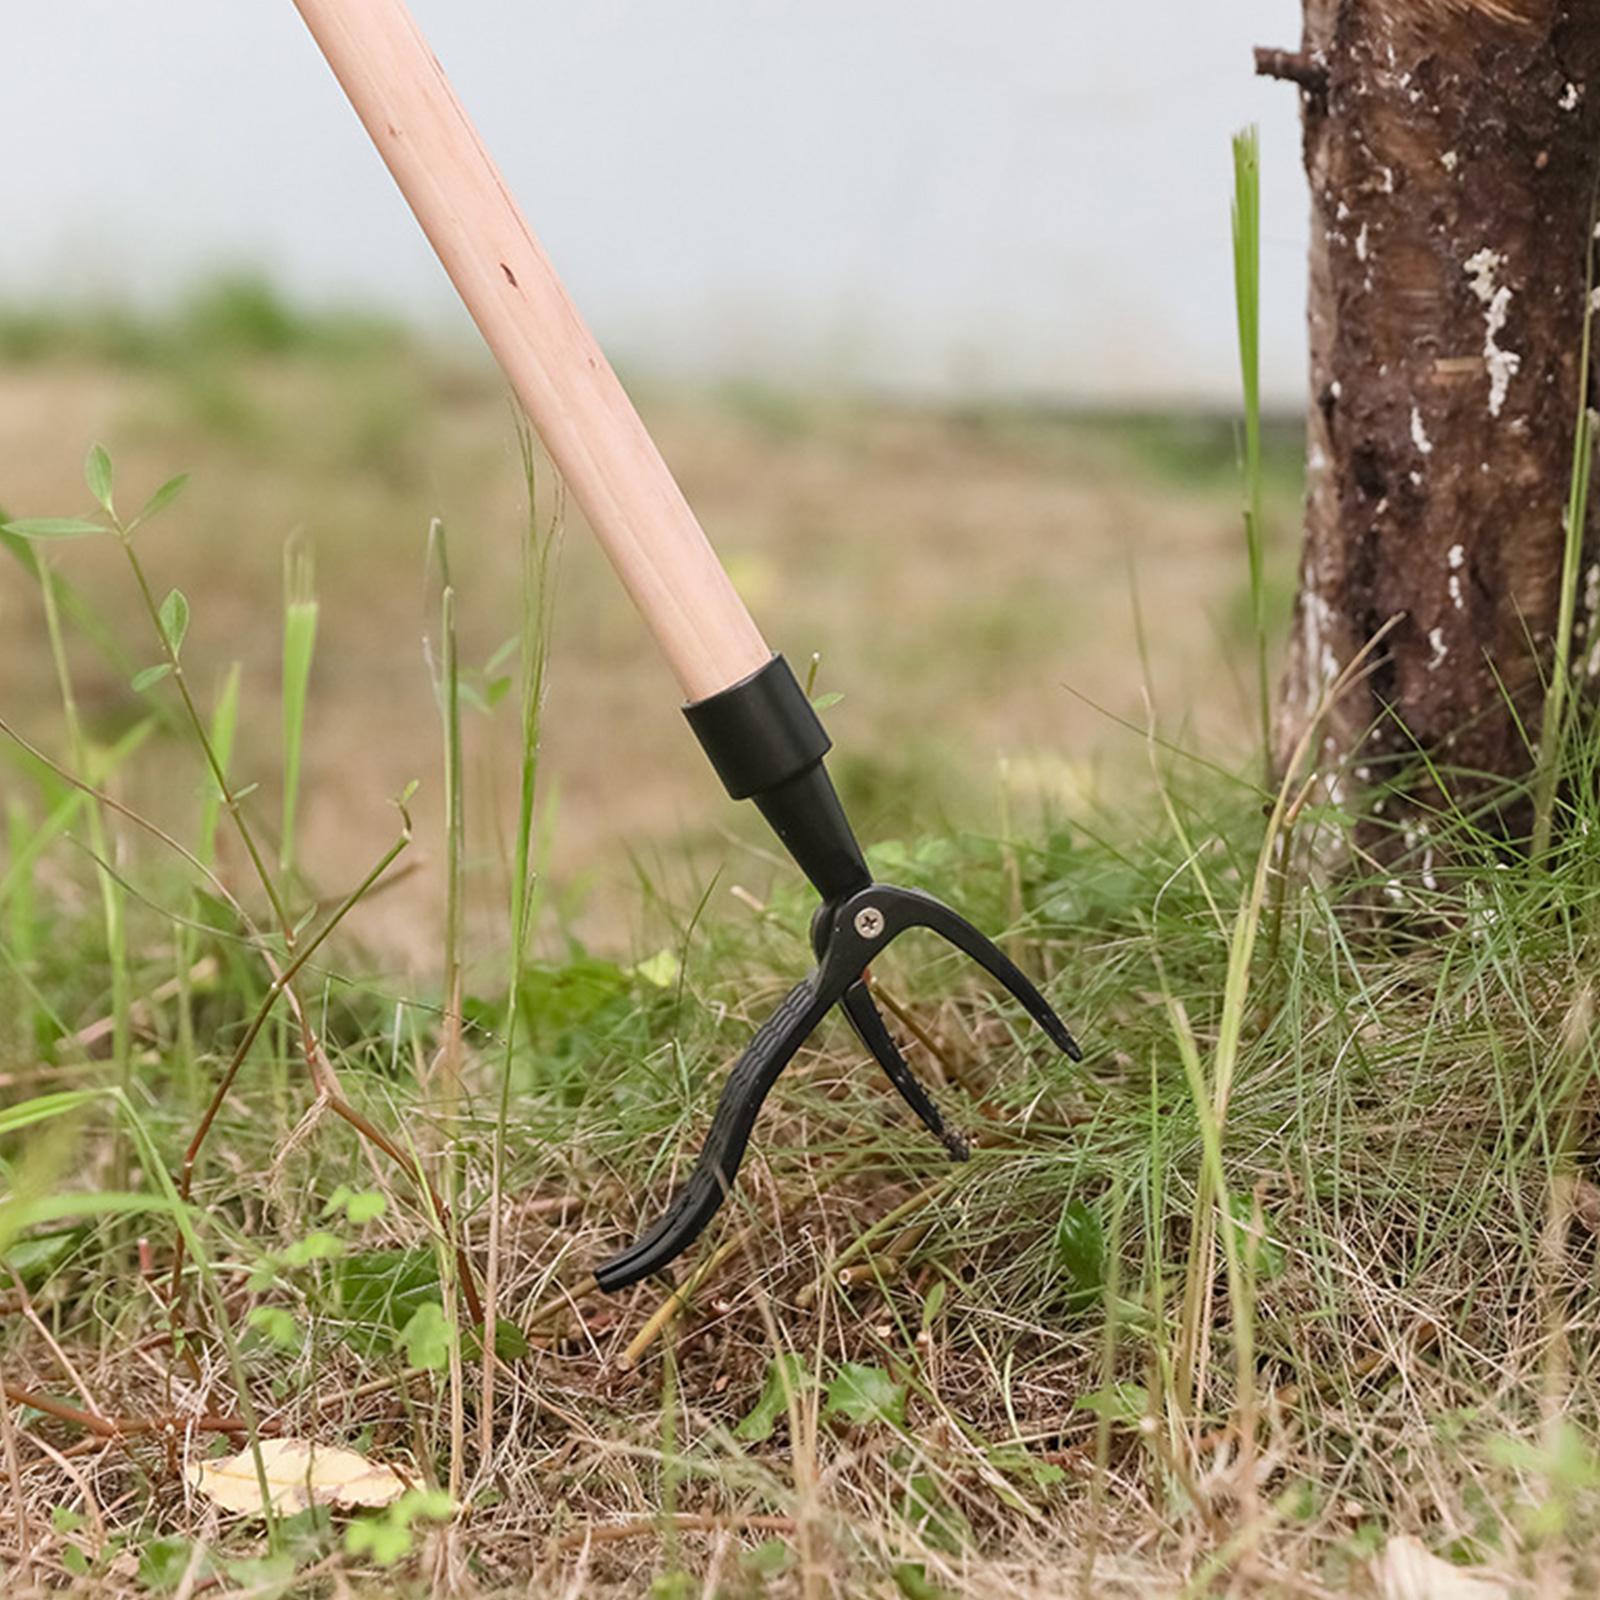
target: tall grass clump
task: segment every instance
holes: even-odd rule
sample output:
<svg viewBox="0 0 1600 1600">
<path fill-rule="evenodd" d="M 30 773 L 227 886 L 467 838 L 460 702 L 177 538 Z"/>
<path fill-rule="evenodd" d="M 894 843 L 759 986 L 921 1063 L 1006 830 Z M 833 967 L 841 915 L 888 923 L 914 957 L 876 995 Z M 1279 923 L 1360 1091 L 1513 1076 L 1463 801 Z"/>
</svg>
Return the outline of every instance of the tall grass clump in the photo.
<svg viewBox="0 0 1600 1600">
<path fill-rule="evenodd" d="M 181 705 L 180 722 L 199 751 L 222 814 L 228 816 L 271 912 L 272 927 L 267 933 L 201 856 L 102 791 L 81 735 L 71 741 L 75 770 L 59 768 L 6 724 L 11 739 L 87 794 L 97 808 L 108 807 L 157 838 L 203 878 L 204 886 L 237 921 L 237 931 L 263 964 L 270 979 L 231 1050 L 205 1107 L 196 1119 L 182 1157 L 176 1193 L 188 1204 L 201 1151 L 252 1049 L 282 1001 L 287 1005 L 315 1091 L 317 1108 L 330 1110 L 413 1178 L 436 1219 L 449 1216 L 418 1155 L 390 1137 L 346 1098 L 313 1026 L 298 980 L 310 960 L 384 877 L 412 840 L 405 794 L 398 801 L 402 821 L 397 837 L 353 887 L 319 916 L 298 919 L 289 911 L 291 892 L 268 865 L 256 828 L 228 774 L 226 757 L 232 741 L 234 712 L 226 703 L 209 726 L 201 712 L 187 674 L 184 655 L 191 614 L 187 596 L 174 587 L 158 602 L 136 538 L 142 528 L 176 501 L 186 481 L 179 476 L 158 487 L 135 516 L 123 519 L 115 505 L 110 456 L 98 445 L 89 454 L 84 475 L 102 517 L 24 519 L 6 524 L 7 533 L 40 547 L 65 539 L 108 537 L 120 548 L 161 658 L 134 674 L 130 686 L 141 695 L 171 684 Z M 36 562 L 59 669 L 67 720 L 75 725 L 71 688 L 47 560 Z M 171 1304 L 181 1310 L 184 1256 L 181 1238 L 171 1274 Z M 475 1318 L 482 1313 L 473 1274 L 464 1270 L 460 1288 Z M 125 1000 L 113 1013 L 125 1035 L 132 1008 Z M 123 886 L 97 850 L 100 867 L 119 894 Z M 108 937 L 114 973 L 121 941 Z M 209 806 L 202 806 L 202 829 L 213 827 Z M 209 854 L 215 843 L 203 834 L 200 843 Z"/>
<path fill-rule="evenodd" d="M 543 717 L 548 689 L 549 654 L 564 504 L 559 488 L 549 517 L 542 520 L 538 497 L 537 446 L 528 423 L 518 414 L 517 434 L 526 504 L 521 540 L 516 643 L 518 728 L 517 815 L 507 872 L 509 940 L 498 1091 L 496 1102 L 491 1177 L 491 1205 L 485 1277 L 484 1339 L 488 1342 L 498 1324 L 502 1275 L 501 1213 L 507 1167 L 507 1146 L 525 981 L 539 905 L 540 875 L 536 849 Z M 480 1455 L 483 1472 L 492 1471 L 496 1457 L 493 1433 L 497 1371 L 494 1362 L 484 1363 L 480 1399 Z"/>
</svg>

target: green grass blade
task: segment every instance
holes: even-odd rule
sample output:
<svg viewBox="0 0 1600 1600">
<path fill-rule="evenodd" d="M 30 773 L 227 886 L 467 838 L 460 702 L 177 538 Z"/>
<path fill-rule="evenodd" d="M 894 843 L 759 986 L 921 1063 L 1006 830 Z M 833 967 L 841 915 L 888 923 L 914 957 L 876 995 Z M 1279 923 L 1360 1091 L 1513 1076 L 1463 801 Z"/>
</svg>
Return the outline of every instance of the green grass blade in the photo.
<svg viewBox="0 0 1600 1600">
<path fill-rule="evenodd" d="M 1269 787 L 1272 767 L 1271 722 L 1263 544 L 1263 482 L 1260 391 L 1260 154 L 1258 129 L 1250 127 L 1233 138 L 1235 188 L 1232 215 L 1232 231 L 1237 331 L 1244 405 L 1243 477 L 1245 533 L 1253 627 L 1255 635 L 1261 737 Z"/>
<path fill-rule="evenodd" d="M 296 830 L 308 689 L 317 636 L 318 606 L 314 586 L 314 568 L 310 550 L 297 540 L 290 540 L 285 550 L 283 647 L 282 654 L 283 790 L 280 853 L 280 865 L 285 874 L 293 873 L 296 848 Z"/>
<path fill-rule="evenodd" d="M 226 674 L 211 721 L 210 738 L 218 767 L 226 779 L 230 771 L 238 724 L 241 664 L 234 661 Z M 198 858 L 208 866 L 214 863 L 217 837 L 224 797 L 214 776 L 209 773 L 201 801 L 196 852 Z"/>
<path fill-rule="evenodd" d="M 1542 859 L 1549 851 L 1554 809 L 1568 726 L 1567 706 L 1572 676 L 1572 644 L 1587 518 L 1587 509 L 1594 448 L 1593 421 L 1589 407 L 1594 306 L 1595 250 L 1595 221 L 1600 212 L 1600 188 L 1598 184 L 1591 202 L 1579 360 L 1579 380 L 1568 500 L 1565 515 L 1562 574 L 1555 640 L 1538 746 L 1532 849 L 1534 859 Z"/>
<path fill-rule="evenodd" d="M 131 1083 L 132 989 L 126 931 L 126 912 L 123 889 L 109 870 L 100 865 L 96 870 L 111 978 L 112 1064 L 116 1082 L 125 1092 Z M 55 592 L 54 575 L 48 563 L 40 562 L 39 576 L 47 629 L 74 765 L 81 780 L 97 785 L 104 775 L 93 758 L 78 711 Z M 87 808 L 91 847 L 98 863 L 112 861 L 107 819 L 97 802 Z"/>
</svg>

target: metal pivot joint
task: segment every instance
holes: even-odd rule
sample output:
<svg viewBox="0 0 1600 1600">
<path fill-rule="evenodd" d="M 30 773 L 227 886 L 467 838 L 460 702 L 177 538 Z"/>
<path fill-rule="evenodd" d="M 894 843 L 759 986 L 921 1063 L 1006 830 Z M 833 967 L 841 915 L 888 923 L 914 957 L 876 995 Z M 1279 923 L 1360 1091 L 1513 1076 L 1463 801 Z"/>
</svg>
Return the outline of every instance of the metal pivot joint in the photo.
<svg viewBox="0 0 1600 1600">
<path fill-rule="evenodd" d="M 662 1270 L 693 1242 L 718 1210 L 735 1180 L 759 1110 L 781 1072 L 829 1010 L 837 1004 L 898 1092 L 955 1160 L 967 1159 L 967 1144 L 943 1116 L 902 1055 L 868 990 L 866 967 L 894 938 L 915 927 L 932 931 L 977 962 L 1024 1007 L 1059 1049 L 1076 1062 L 1082 1054 L 1065 1025 L 1035 985 L 997 946 L 957 913 L 925 893 L 873 881 L 822 760 L 831 742 L 784 658 L 775 655 L 765 667 L 725 691 L 686 707 L 686 717 L 732 797 L 752 799 L 823 899 L 810 931 L 817 965 L 766 1020 L 729 1074 L 698 1162 L 658 1223 L 628 1249 L 601 1264 L 595 1274 L 601 1289 L 614 1292 Z"/>
</svg>

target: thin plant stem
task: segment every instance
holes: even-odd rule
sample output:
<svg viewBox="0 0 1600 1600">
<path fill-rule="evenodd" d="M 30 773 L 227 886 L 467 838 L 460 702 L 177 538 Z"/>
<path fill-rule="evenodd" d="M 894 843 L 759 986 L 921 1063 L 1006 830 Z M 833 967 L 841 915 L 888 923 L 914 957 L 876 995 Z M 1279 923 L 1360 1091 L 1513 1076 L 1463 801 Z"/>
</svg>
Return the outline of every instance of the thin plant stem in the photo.
<svg viewBox="0 0 1600 1600">
<path fill-rule="evenodd" d="M 190 730 L 203 754 L 227 810 L 269 902 L 288 949 L 294 946 L 294 925 L 226 773 L 193 698 L 181 660 L 181 652 L 173 646 L 162 623 L 160 610 L 129 532 L 119 521 L 114 526 L 147 612 L 163 650 L 184 707 Z"/>
<path fill-rule="evenodd" d="M 1587 507 L 1594 448 L 1593 423 L 1589 408 L 1594 307 L 1595 223 L 1600 207 L 1600 175 L 1598 171 L 1590 205 L 1590 225 L 1587 231 L 1585 284 L 1579 358 L 1578 393 L 1565 528 L 1560 595 L 1552 661 L 1540 730 L 1531 850 L 1534 860 L 1542 860 L 1548 852 L 1565 735 L 1572 670 L 1571 659 L 1577 597 L 1587 522 Z"/>
<path fill-rule="evenodd" d="M 195 928 L 184 928 L 178 939 L 179 1017 L 179 1046 L 185 1064 L 191 1105 L 199 1099 L 191 990 L 189 977 L 198 956 L 198 937 Z M 210 723 L 210 738 L 219 763 L 225 774 L 230 768 L 237 725 L 241 672 L 240 663 L 234 662 L 226 675 Z M 221 800 L 220 792 L 214 782 L 207 785 L 202 798 L 194 858 L 209 869 L 214 861 Z M 191 892 L 190 918 L 198 919 L 199 909 Z"/>
<path fill-rule="evenodd" d="M 116 1084 L 126 1094 L 131 1084 L 131 1024 L 132 990 L 128 959 L 124 895 L 108 865 L 113 859 L 105 817 L 105 804 L 92 789 L 94 800 L 87 812 L 92 851 L 97 858 L 96 870 L 111 973 L 112 1055 Z M 77 706 L 56 599 L 53 568 L 42 556 L 37 565 L 48 635 L 74 766 L 83 773 L 91 772 L 89 751 Z M 119 1153 L 115 1185 L 121 1187 L 124 1174 Z"/>
<path fill-rule="evenodd" d="M 312 558 L 309 549 L 294 537 L 285 546 L 281 698 L 283 729 L 283 784 L 279 858 L 280 868 L 287 877 L 295 871 L 298 806 L 309 681 L 315 651 L 318 617 Z"/>
<path fill-rule="evenodd" d="M 542 531 L 537 505 L 537 452 L 531 429 L 519 413 L 516 425 L 528 505 L 522 542 L 518 647 L 521 750 L 517 828 L 510 867 L 510 948 L 504 1037 L 492 1159 L 490 1218 L 485 1272 L 481 1390 L 479 1399 L 480 1471 L 492 1468 L 494 1451 L 495 1341 L 498 1319 L 500 1241 L 506 1146 L 511 1087 L 523 987 L 537 906 L 539 880 L 534 852 L 542 723 L 547 686 L 555 569 L 563 523 L 564 497 L 558 480 L 554 512 Z"/>
<path fill-rule="evenodd" d="M 446 1126 L 452 1127 L 459 1110 L 462 1038 L 462 947 L 465 861 L 464 772 L 462 753 L 460 680 L 454 589 L 446 586 L 441 597 L 442 655 L 439 689 L 443 724 L 446 882 L 446 907 L 444 933 L 444 998 L 443 1033 L 439 1056 Z"/>
<path fill-rule="evenodd" d="M 444 1009 L 439 1060 L 442 1122 L 446 1132 L 444 1184 L 447 1205 L 453 1207 L 457 1201 L 459 1173 L 455 1139 L 461 1101 L 463 972 L 462 949 L 465 852 L 464 775 L 462 752 L 459 655 L 454 588 L 450 585 L 442 524 L 434 524 L 445 582 L 441 597 L 441 660 L 438 686 L 443 733 L 446 879 L 446 907 L 444 937 Z M 452 1500 L 459 1501 L 464 1464 L 465 1422 L 461 1344 L 455 1311 L 455 1295 L 449 1297 L 452 1328 L 449 1356 L 450 1455 L 448 1489 Z M 482 1326 L 484 1364 L 494 1363 L 494 1327 L 486 1317 Z"/>
</svg>

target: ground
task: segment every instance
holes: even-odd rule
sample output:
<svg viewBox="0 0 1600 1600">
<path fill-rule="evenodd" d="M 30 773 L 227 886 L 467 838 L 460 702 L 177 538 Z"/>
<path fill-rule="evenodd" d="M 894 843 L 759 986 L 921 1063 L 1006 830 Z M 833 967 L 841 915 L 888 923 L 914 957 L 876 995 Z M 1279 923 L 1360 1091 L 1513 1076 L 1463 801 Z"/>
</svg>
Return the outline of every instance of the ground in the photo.
<svg viewBox="0 0 1600 1600">
<path fill-rule="evenodd" d="M 1434 867 L 1404 883 L 1306 870 L 1308 836 L 1348 836 L 1337 809 L 1261 788 L 1232 432 L 1224 421 L 1073 417 L 1025 407 L 965 414 L 761 394 L 641 395 L 653 426 L 772 637 L 831 694 L 840 781 L 881 874 L 953 899 L 1038 977 L 1088 1049 L 1073 1068 L 963 963 L 912 940 L 873 968 L 879 993 L 974 1159 L 950 1165 L 832 1023 L 782 1077 L 726 1213 L 666 1282 L 599 1296 L 588 1271 L 660 1213 L 738 1049 L 805 966 L 806 891 L 715 788 L 675 714 L 671 687 L 575 520 L 566 528 L 551 628 L 523 627 L 524 485 L 509 407 L 481 366 L 376 326 L 301 316 L 238 284 L 161 323 L 0 318 L 7 515 L 84 515 L 84 451 L 107 444 L 122 516 L 175 470 L 193 481 L 132 543 L 153 591 L 189 597 L 183 676 L 209 718 L 228 662 L 244 664 L 231 773 L 282 922 L 225 813 L 212 860 L 202 753 L 171 676 L 131 688 L 161 649 L 113 538 L 18 546 L 4 589 L 6 725 L 7 844 L 0 890 L 0 1247 L 5 1259 L 0 1547 L 15 1592 L 749 1596 L 1593 1593 L 1600 1465 L 1594 1446 L 1593 909 L 1589 754 L 1579 752 L 1557 860 L 1530 865 L 1448 809 L 1430 820 Z M 250 1441 L 351 1448 L 414 1487 L 396 1509 L 295 1511 L 264 1522 L 253 1459 L 236 1469 L 245 1510 L 219 1508 L 201 1478 Z M 300 869 L 279 871 L 281 565 L 287 536 L 315 547 L 318 633 L 302 782 Z M 466 841 L 457 855 L 442 822 L 446 741 L 429 670 L 449 658 L 428 520 L 444 518 L 464 671 Z M 520 841 L 519 670 L 550 650 L 537 814 Z M 1297 487 L 1290 427 L 1269 458 L 1270 609 L 1284 613 Z M 84 739 L 75 741 L 28 551 L 48 550 Z M 543 867 L 529 959 L 512 961 L 507 903 L 524 855 Z M 390 800 L 416 777 L 411 840 L 346 919 L 340 903 L 402 829 Z M 550 526 L 554 487 L 543 478 L 532 548 Z M 450 881 L 462 883 L 465 934 L 450 937 Z"/>
</svg>

